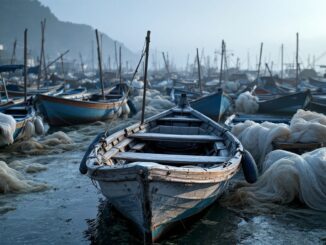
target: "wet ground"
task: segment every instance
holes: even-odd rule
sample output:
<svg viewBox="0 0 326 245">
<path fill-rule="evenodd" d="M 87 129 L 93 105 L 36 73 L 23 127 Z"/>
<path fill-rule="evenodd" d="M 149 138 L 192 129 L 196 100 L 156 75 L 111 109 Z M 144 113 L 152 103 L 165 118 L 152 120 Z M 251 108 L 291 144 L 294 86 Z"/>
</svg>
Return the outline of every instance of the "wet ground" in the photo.
<svg viewBox="0 0 326 245">
<path fill-rule="evenodd" d="M 15 160 L 21 160 L 24 164 L 37 163 L 45 165 L 48 170 L 30 174 L 24 173 L 25 177 L 39 183 L 47 183 L 48 189 L 44 191 L 21 194 L 10 194 L 0 195 L 0 244 L 130 244 L 142 243 L 136 238 L 129 223 L 114 210 L 92 183 L 89 178 L 79 173 L 79 164 L 85 150 L 94 137 L 105 128 L 104 124 L 98 123 L 93 125 L 61 128 L 75 143 L 69 148 L 63 148 L 59 151 L 55 150 L 39 151 L 39 155 L 13 154 L 5 148 L 0 154 L 0 158 L 8 162 Z M 217 202 L 197 221 L 191 227 L 189 231 L 174 235 L 160 243 L 163 244 L 299 244 L 326 244 L 326 214 L 300 206 L 291 206 L 281 212 L 270 214 L 243 214 L 240 210 L 232 211 L 222 207 Z M 115 125 L 123 126 L 126 121 L 119 121 Z"/>
</svg>

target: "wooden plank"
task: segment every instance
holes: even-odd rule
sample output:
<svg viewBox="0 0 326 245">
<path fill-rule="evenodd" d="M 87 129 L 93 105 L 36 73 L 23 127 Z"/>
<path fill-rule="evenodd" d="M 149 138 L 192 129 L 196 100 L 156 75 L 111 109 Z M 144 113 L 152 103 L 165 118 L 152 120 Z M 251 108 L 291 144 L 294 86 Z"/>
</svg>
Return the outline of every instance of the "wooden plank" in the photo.
<svg viewBox="0 0 326 245">
<path fill-rule="evenodd" d="M 139 151 L 143 149 L 145 147 L 146 143 L 137 143 L 139 144 L 135 144 L 135 145 L 131 147 L 131 150 Z"/>
<path fill-rule="evenodd" d="M 166 117 L 158 119 L 158 121 L 165 121 L 180 122 L 198 122 L 198 123 L 202 122 L 202 121 L 196 118 L 182 117 Z"/>
<path fill-rule="evenodd" d="M 210 143 L 223 140 L 223 138 L 218 136 L 212 135 L 191 135 L 171 134 L 150 133 L 137 133 L 135 134 L 129 136 L 129 137 L 143 140 L 154 141 L 163 141 L 184 142 L 205 143 Z"/>
<path fill-rule="evenodd" d="M 146 153 L 126 152 L 120 152 L 111 157 L 114 159 L 124 160 L 131 161 L 156 162 L 160 163 L 181 164 L 212 164 L 223 163 L 229 160 L 230 159 L 229 157 L 213 156 L 206 156 L 188 155 L 184 155 L 162 154 Z"/>
</svg>

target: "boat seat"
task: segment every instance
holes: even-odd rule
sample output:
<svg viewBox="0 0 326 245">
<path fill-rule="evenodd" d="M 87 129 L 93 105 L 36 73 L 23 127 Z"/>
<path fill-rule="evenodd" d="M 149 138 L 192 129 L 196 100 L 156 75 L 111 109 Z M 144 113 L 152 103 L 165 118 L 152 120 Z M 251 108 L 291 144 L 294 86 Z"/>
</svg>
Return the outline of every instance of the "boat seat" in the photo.
<svg viewBox="0 0 326 245">
<path fill-rule="evenodd" d="M 196 118 L 182 117 L 166 117 L 158 119 L 158 121 L 166 121 L 181 122 L 198 122 L 198 123 L 202 122 L 202 121 Z"/>
<path fill-rule="evenodd" d="M 113 159 L 131 161 L 148 162 L 167 163 L 175 165 L 182 165 L 191 164 L 189 165 L 198 164 L 212 164 L 223 163 L 229 160 L 230 158 L 231 157 L 219 156 L 208 156 L 186 155 L 163 154 L 148 153 L 126 152 L 120 152 L 111 157 Z"/>
<path fill-rule="evenodd" d="M 224 138 L 218 136 L 212 135 L 192 135 L 172 134 L 151 133 L 137 133 L 129 136 L 129 137 L 143 140 L 152 141 L 163 141 L 184 142 L 205 143 L 213 143 L 217 141 L 222 141 L 223 139 Z"/>
</svg>

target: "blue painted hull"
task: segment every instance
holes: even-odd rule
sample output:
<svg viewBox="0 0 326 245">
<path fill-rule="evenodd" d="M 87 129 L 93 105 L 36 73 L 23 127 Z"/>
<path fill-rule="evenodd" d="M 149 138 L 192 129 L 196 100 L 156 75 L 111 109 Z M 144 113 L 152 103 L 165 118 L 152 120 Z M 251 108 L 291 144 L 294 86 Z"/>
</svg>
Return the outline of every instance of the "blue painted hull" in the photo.
<svg viewBox="0 0 326 245">
<path fill-rule="evenodd" d="M 197 100 L 190 102 L 191 107 L 196 110 L 205 115 L 216 121 L 219 121 L 223 115 L 231 105 L 231 101 L 228 97 L 224 95 L 222 90 L 221 90 L 216 93 L 205 96 Z"/>
<path fill-rule="evenodd" d="M 277 98 L 265 101 L 259 102 L 259 106 L 258 113 L 273 114 L 294 114 L 299 109 L 304 109 L 307 107 L 311 100 L 311 95 L 309 91 L 305 91 L 307 92 L 303 92 L 294 94 L 287 95 Z"/>
<path fill-rule="evenodd" d="M 118 110 L 123 100 L 121 98 L 120 100 L 99 102 L 87 101 L 74 100 L 70 99 L 58 98 L 50 96 L 41 95 L 38 97 L 39 105 L 39 109 L 48 123 L 52 126 L 65 126 L 72 125 L 89 123 L 97 121 L 101 121 L 109 119 L 114 117 L 114 115 L 118 113 Z"/>
</svg>

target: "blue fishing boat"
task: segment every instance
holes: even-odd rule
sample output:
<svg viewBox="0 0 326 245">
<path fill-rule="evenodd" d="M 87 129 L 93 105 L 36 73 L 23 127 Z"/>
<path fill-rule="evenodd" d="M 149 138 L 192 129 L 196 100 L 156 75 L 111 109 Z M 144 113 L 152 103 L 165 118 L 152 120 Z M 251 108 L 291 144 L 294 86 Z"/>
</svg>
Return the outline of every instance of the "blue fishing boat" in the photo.
<svg viewBox="0 0 326 245">
<path fill-rule="evenodd" d="M 312 97 L 310 92 L 308 89 L 307 91 L 276 97 L 276 98 L 258 102 L 259 106 L 258 112 L 256 113 L 263 114 L 294 114 L 299 109 L 303 109 L 307 108 L 307 107 L 310 102 Z"/>
<path fill-rule="evenodd" d="M 231 98 L 224 94 L 223 90 L 218 88 L 218 92 L 207 95 L 200 98 L 196 100 L 190 102 L 191 107 L 196 110 L 205 115 L 218 122 L 231 105 L 232 101 Z"/>
<path fill-rule="evenodd" d="M 44 95 L 37 95 L 36 100 L 39 109 L 50 126 L 65 126 L 72 125 L 89 123 L 97 121 L 101 121 L 110 119 L 119 114 L 127 107 L 127 100 L 124 95 L 124 93 L 118 93 L 111 91 L 110 93 L 105 95 L 105 99 L 103 99 L 102 95 L 96 93 L 88 95 L 78 99 L 73 99 L 56 96 Z"/>
<path fill-rule="evenodd" d="M 232 99 L 224 93 L 222 89 L 218 89 L 218 91 L 214 93 L 205 95 L 201 97 L 200 93 L 193 92 L 187 91 L 180 89 L 171 89 L 171 98 L 177 105 L 179 101 L 182 94 L 187 94 L 187 97 L 191 100 L 190 104 L 194 109 L 216 121 L 219 121 L 224 114 L 230 106 L 232 102 Z"/>
<path fill-rule="evenodd" d="M 13 135 L 14 141 L 18 140 L 19 139 L 23 136 L 25 126 L 28 121 L 33 121 L 35 117 L 35 111 L 33 107 L 30 103 L 30 101 L 25 102 L 18 104 L 12 104 L 5 106 L 0 107 L 0 112 L 11 116 L 15 119 L 16 123 L 16 129 Z M 0 142 L 0 146 L 4 146 L 3 142 Z"/>
<path fill-rule="evenodd" d="M 178 106 L 147 119 L 143 124 L 138 123 L 115 133 L 111 135 L 100 134 L 94 141 L 86 153 L 80 167 L 81 173 L 86 174 L 93 180 L 98 182 L 102 192 L 117 210 L 134 223 L 140 232 L 145 237 L 145 241 L 155 242 L 163 237 L 174 227 L 181 224 L 186 220 L 195 216 L 211 205 L 218 199 L 225 189 L 229 180 L 237 173 L 243 160 L 243 149 L 241 143 L 228 131 L 212 120 L 185 104 Z"/>
</svg>

